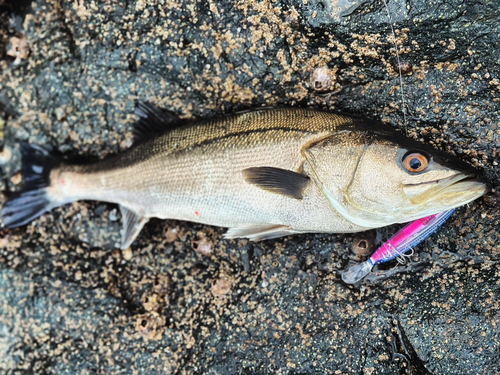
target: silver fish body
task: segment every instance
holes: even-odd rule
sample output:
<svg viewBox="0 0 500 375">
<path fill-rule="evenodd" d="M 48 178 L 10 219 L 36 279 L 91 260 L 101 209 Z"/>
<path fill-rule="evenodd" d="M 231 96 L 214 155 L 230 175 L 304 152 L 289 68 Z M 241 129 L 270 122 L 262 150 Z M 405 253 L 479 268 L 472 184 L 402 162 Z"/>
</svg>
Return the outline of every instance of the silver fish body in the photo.
<svg viewBox="0 0 500 375">
<path fill-rule="evenodd" d="M 478 171 L 455 158 L 403 136 L 388 126 L 334 113 L 308 109 L 282 108 L 252 111 L 196 123 L 189 123 L 166 132 L 162 128 L 171 126 L 176 121 L 153 106 L 141 104 L 137 112 L 140 120 L 136 126 L 137 143 L 122 154 L 88 165 L 68 165 L 52 160 L 50 168 L 40 161 L 52 158 L 41 149 L 28 145 L 25 154 L 37 152 L 43 155 L 34 163 L 32 157 L 26 156 L 27 164 L 39 163 L 45 174 L 44 183 L 39 182 L 36 189 L 28 185 L 34 169 L 26 170 L 28 183 L 5 204 L 2 210 L 3 222 L 8 226 L 22 225 L 42 213 L 62 204 L 83 199 L 119 203 L 124 217 L 122 248 L 128 247 L 149 218 L 177 219 L 230 228 L 226 237 L 247 237 L 255 240 L 272 238 L 294 233 L 319 232 L 337 233 L 354 232 L 412 220 L 465 204 L 482 195 L 488 190 L 487 182 L 477 178 Z M 28 193 L 34 190 L 44 197 L 45 207 L 29 215 L 30 202 L 25 201 Z M 404 168 L 409 155 L 417 155 L 410 162 L 416 165 L 420 162 L 427 164 L 425 170 L 416 172 Z"/>
</svg>

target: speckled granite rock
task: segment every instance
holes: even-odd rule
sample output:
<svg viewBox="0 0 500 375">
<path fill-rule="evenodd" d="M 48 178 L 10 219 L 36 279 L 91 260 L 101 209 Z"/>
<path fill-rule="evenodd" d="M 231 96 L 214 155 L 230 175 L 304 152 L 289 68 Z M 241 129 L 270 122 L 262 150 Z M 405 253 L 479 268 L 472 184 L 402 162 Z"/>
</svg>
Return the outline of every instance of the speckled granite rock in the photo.
<svg viewBox="0 0 500 375">
<path fill-rule="evenodd" d="M 52 211 L 22 229 L 0 231 L 0 372 L 8 374 L 147 374 L 151 373 L 264 374 L 489 374 L 500 373 L 500 261 L 498 193 L 494 193 L 459 210 L 439 231 L 418 248 L 405 267 L 393 261 L 356 287 L 343 285 L 337 273 L 353 259 L 351 235 L 304 235 L 259 243 L 221 240 L 223 229 L 173 221 L 150 221 L 130 251 L 121 252 L 113 249 L 119 239 L 120 219 L 115 206 L 96 202 L 79 202 Z M 0 2 L 0 111 L 4 144 L 13 148 L 19 140 L 46 144 L 67 155 L 97 158 L 127 148 L 135 101 L 147 99 L 185 118 L 202 117 L 259 105 L 303 105 L 329 108 L 381 120 L 404 129 L 403 114 L 391 29 L 382 2 L 346 1 L 144 1 L 38 1 L 32 2 Z M 449 1 L 388 1 L 403 62 L 408 134 L 457 155 L 484 170 L 495 186 L 500 185 L 499 161 L 500 143 L 500 17 L 498 1 L 480 2 Z M 18 180 L 19 158 L 15 151 L 9 161 L 3 152 L 3 189 L 12 189 Z M 191 242 L 203 240 L 204 251 L 194 250 Z M 378 232 L 387 237 L 396 227 Z"/>
</svg>

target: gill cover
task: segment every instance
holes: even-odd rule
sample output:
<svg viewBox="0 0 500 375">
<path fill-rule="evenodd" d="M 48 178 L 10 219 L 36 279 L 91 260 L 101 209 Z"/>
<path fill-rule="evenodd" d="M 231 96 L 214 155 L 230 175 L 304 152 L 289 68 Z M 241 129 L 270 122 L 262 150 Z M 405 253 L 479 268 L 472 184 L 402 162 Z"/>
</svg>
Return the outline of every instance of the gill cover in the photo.
<svg viewBox="0 0 500 375">
<path fill-rule="evenodd" d="M 360 209 L 356 209 L 356 205 L 350 199 L 348 192 L 360 163 L 362 156 L 370 143 L 370 139 L 365 134 L 346 130 L 311 145 L 303 151 L 306 162 L 305 161 L 304 168 L 328 200 L 332 207 L 346 219 L 359 226 L 370 228 L 380 227 L 380 221 L 371 219 L 366 216 L 364 217 L 359 215 Z"/>
</svg>

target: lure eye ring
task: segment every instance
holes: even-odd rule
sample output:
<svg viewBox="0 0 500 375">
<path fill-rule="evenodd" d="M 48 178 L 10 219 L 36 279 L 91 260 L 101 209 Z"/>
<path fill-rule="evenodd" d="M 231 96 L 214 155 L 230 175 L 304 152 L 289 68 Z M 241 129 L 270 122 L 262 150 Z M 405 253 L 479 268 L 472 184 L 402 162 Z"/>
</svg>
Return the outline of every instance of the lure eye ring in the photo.
<svg viewBox="0 0 500 375">
<path fill-rule="evenodd" d="M 413 173 L 418 173 L 423 171 L 427 168 L 428 164 L 428 157 L 424 154 L 420 152 L 416 151 L 412 151 L 405 154 L 402 161 L 403 166 L 408 172 Z"/>
</svg>

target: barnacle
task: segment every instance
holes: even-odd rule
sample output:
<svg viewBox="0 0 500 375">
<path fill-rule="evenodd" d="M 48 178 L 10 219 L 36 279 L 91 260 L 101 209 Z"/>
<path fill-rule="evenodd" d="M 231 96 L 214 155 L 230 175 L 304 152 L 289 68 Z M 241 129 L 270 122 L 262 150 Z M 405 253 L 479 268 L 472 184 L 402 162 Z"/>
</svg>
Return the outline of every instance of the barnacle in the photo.
<svg viewBox="0 0 500 375">
<path fill-rule="evenodd" d="M 171 281 L 168 275 L 159 275 L 154 282 L 153 287 L 153 291 L 160 296 L 164 296 L 165 295 L 170 291 L 171 287 Z"/>
<path fill-rule="evenodd" d="M 125 261 L 127 261 L 131 260 L 133 255 L 132 251 L 130 247 L 129 247 L 126 249 L 122 250 L 122 256 Z"/>
<path fill-rule="evenodd" d="M 30 51 L 29 43 L 26 37 L 23 36 L 19 38 L 17 37 L 11 37 L 9 40 L 10 47 L 7 51 L 7 55 L 12 56 L 10 57 L 15 57 L 14 64 L 16 65 L 20 64 L 22 60 L 26 59 L 29 55 Z"/>
<path fill-rule="evenodd" d="M 297 11 L 296 11 L 294 7 L 291 8 L 291 9 L 284 13 L 283 18 L 284 23 L 294 29 L 299 27 L 299 15 Z"/>
<path fill-rule="evenodd" d="M 213 248 L 212 243 L 206 236 L 204 233 L 199 233 L 196 240 L 192 240 L 191 245 L 194 251 L 199 254 L 205 255 L 209 255 L 213 252 Z"/>
<path fill-rule="evenodd" d="M 310 87 L 316 91 L 324 92 L 329 91 L 333 88 L 336 81 L 336 69 L 332 70 L 325 66 L 322 66 L 315 69 L 312 74 L 310 78 Z"/>
<path fill-rule="evenodd" d="M 411 71 L 412 73 L 412 64 L 408 61 L 404 60 L 400 60 L 398 65 L 397 66 L 398 70 L 404 75 L 409 74 Z"/>
<path fill-rule="evenodd" d="M 151 312 L 157 312 L 160 308 L 160 303 L 158 295 L 146 293 L 143 297 L 143 306 L 146 311 Z"/>
<path fill-rule="evenodd" d="M 164 230 L 164 235 L 167 242 L 169 243 L 173 242 L 177 240 L 179 236 L 179 228 L 177 227 L 171 227 L 169 226 L 165 232 Z"/>
<path fill-rule="evenodd" d="M 352 249 L 355 254 L 361 256 L 366 256 L 370 255 L 373 251 L 375 247 L 375 238 L 371 232 L 366 232 L 361 235 L 357 236 L 353 239 L 352 245 Z"/>
<path fill-rule="evenodd" d="M 4 146 L 2 150 L 0 152 L 0 165 L 7 164 L 12 158 L 12 152 L 10 148 L 5 146 Z"/>
<path fill-rule="evenodd" d="M 160 339 L 162 334 L 161 328 L 164 326 L 165 322 L 163 317 L 156 312 L 152 312 L 144 314 L 138 316 L 136 322 L 136 331 L 147 340 L 151 339 L 156 340 Z"/>
<path fill-rule="evenodd" d="M 222 296 L 226 295 L 230 292 L 232 284 L 231 280 L 225 276 L 221 276 L 218 278 L 213 280 L 211 289 L 214 296 Z"/>
</svg>

